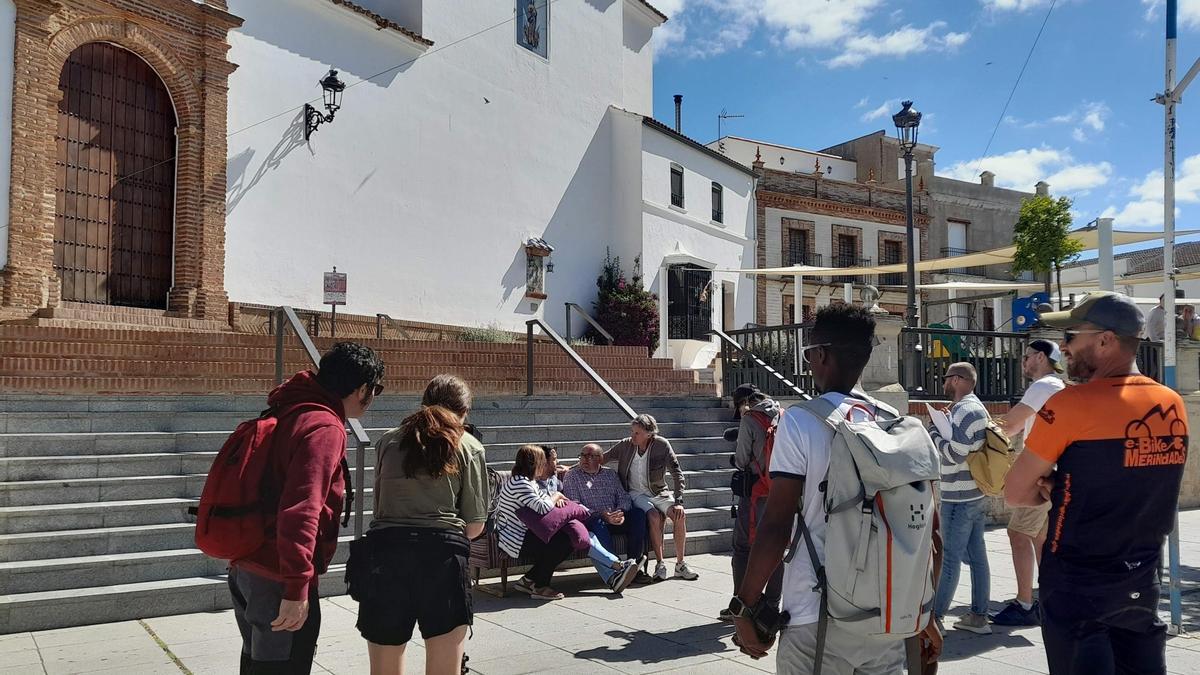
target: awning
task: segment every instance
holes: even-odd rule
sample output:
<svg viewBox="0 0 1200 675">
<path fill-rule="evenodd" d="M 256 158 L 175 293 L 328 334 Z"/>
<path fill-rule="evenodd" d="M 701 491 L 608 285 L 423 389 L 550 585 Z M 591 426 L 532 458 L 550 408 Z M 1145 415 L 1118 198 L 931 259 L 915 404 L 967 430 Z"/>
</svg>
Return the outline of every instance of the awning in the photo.
<svg viewBox="0 0 1200 675">
<path fill-rule="evenodd" d="M 1006 291 L 1041 290 L 1045 287 L 1042 283 L 987 281 L 950 281 L 938 283 L 920 284 L 916 285 L 917 289 L 926 290 L 981 291 Z M 906 288 L 903 286 L 883 286 L 883 288 Z"/>
<path fill-rule="evenodd" d="M 748 274 L 810 277 L 815 276 L 855 276 L 900 273 L 908 271 L 905 263 L 867 267 L 844 268 L 832 267 L 818 267 L 801 265 L 785 267 L 750 269 L 724 270 Z M 959 256 L 917 261 L 914 268 L 919 272 L 930 272 L 961 268 L 1011 263 L 1017 250 L 1015 245 Z M 1113 245 L 1118 246 L 1162 239 L 1162 232 L 1128 231 L 1113 230 Z M 1080 242 L 1085 250 L 1097 249 L 1098 243 L 1098 231 L 1094 229 L 1084 229 L 1071 232 L 1073 238 Z M 1177 236 L 1199 234 L 1200 230 L 1183 230 L 1175 232 Z"/>
</svg>

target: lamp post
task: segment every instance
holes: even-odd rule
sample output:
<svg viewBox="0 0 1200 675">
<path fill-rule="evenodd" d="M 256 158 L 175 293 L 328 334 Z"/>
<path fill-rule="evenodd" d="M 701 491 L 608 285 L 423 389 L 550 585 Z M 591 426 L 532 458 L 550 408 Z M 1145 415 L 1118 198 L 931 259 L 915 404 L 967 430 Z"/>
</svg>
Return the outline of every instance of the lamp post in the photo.
<svg viewBox="0 0 1200 675">
<path fill-rule="evenodd" d="M 319 81 L 322 88 L 323 98 L 323 104 L 328 114 L 323 114 L 311 105 L 306 103 L 304 107 L 305 122 L 305 140 L 308 140 L 321 124 L 333 121 L 335 113 L 340 109 L 342 94 L 346 86 L 337 76 L 339 71 L 331 69 L 326 76 Z"/>
<path fill-rule="evenodd" d="M 906 207 L 906 222 L 907 304 L 905 316 L 905 325 L 910 328 L 919 328 L 919 318 L 916 300 L 916 281 L 915 258 L 916 239 L 913 210 L 912 153 L 917 143 L 918 129 L 922 114 L 912 108 L 912 101 L 903 101 L 901 110 L 893 116 L 900 148 L 905 163 Z M 908 383 L 915 386 L 916 380 L 916 366 L 915 359 L 920 343 L 915 333 L 909 332 L 907 340 L 903 342 Z"/>
</svg>

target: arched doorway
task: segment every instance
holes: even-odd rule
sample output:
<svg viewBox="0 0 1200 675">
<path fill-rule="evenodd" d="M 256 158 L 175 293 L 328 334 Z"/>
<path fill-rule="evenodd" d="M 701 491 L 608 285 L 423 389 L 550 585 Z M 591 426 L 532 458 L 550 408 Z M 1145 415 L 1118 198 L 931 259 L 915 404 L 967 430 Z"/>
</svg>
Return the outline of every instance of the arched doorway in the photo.
<svg viewBox="0 0 1200 675">
<path fill-rule="evenodd" d="M 59 85 L 62 95 L 57 115 L 54 267 L 62 282 L 62 300 L 69 301 L 165 309 L 172 278 L 176 137 L 176 115 L 171 99 L 161 79 L 148 64 L 129 51 L 107 43 L 87 43 L 73 51 L 61 71 Z"/>
</svg>

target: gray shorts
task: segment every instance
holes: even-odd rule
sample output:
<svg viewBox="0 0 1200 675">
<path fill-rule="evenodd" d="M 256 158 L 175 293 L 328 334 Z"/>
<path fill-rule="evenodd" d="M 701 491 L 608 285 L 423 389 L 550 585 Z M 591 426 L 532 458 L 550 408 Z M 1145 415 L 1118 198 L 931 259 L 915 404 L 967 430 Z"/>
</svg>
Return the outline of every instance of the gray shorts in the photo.
<svg viewBox="0 0 1200 675">
<path fill-rule="evenodd" d="M 883 641 L 870 639 L 844 630 L 832 624 L 828 624 L 822 662 L 822 672 L 831 675 L 892 675 L 904 672 L 906 659 L 905 642 L 899 639 Z M 798 626 L 787 626 L 780 634 L 775 668 L 780 675 L 806 675 L 813 672 L 816 652 L 817 623 Z"/>
<path fill-rule="evenodd" d="M 647 513 L 654 509 L 658 510 L 663 516 L 667 516 L 668 512 L 675 503 L 671 497 L 651 496 L 643 494 L 631 495 L 633 505 Z"/>
<path fill-rule="evenodd" d="M 321 618 L 319 598 L 316 581 L 310 583 L 310 610 L 305 624 L 298 631 L 271 631 L 271 624 L 278 616 L 279 608 L 283 595 L 283 583 L 232 566 L 229 570 L 228 583 L 233 602 L 234 614 L 242 639 L 243 660 L 248 659 L 254 663 L 286 663 L 288 673 L 305 674 L 310 672 L 320 628 Z"/>
</svg>

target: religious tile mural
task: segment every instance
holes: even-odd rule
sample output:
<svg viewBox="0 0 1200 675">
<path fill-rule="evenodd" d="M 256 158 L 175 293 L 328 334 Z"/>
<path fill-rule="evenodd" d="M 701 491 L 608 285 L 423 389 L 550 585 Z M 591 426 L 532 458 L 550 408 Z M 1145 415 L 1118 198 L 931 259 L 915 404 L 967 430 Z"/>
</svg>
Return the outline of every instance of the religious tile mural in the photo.
<svg viewBox="0 0 1200 675">
<path fill-rule="evenodd" d="M 516 0 L 516 40 L 519 45 L 543 57 L 548 59 L 549 27 L 549 0 Z"/>
</svg>

